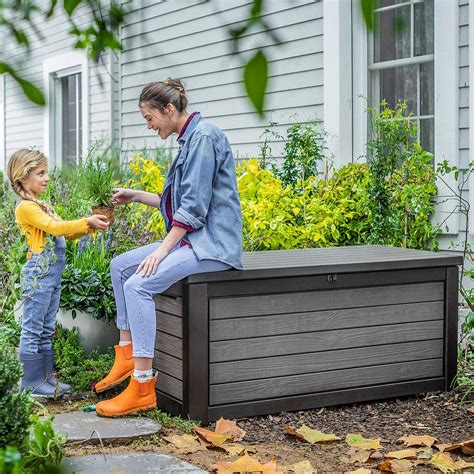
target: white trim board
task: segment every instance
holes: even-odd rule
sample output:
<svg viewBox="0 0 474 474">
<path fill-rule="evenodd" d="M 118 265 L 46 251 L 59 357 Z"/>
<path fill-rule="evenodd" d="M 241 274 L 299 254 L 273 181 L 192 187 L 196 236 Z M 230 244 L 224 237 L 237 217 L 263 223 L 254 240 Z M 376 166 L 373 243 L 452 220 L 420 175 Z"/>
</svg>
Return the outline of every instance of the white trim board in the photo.
<svg viewBox="0 0 474 474">
<path fill-rule="evenodd" d="M 458 38 L 458 1 L 434 0 L 434 70 L 435 82 L 434 89 L 435 111 L 435 166 L 446 159 L 452 165 L 459 166 L 458 135 Z M 447 178 L 448 186 L 438 180 L 438 202 L 433 220 L 437 223 L 446 222 L 442 227 L 443 233 L 456 234 L 459 230 L 459 213 L 455 211 L 457 205 L 456 200 L 448 198 L 453 195 L 449 188 L 457 189 L 457 183 L 452 175 Z"/>
<path fill-rule="evenodd" d="M 66 73 L 81 72 L 82 104 L 82 153 L 85 157 L 89 144 L 89 74 L 88 61 L 86 53 L 82 51 L 73 51 L 45 59 L 43 62 L 43 75 L 46 104 L 43 115 L 44 123 L 44 152 L 49 159 L 52 165 L 59 165 L 57 157 L 52 155 L 54 148 L 52 144 L 54 130 L 52 125 L 54 122 L 54 94 L 52 94 L 53 74 L 65 75 Z"/>
<path fill-rule="evenodd" d="M 6 152 L 6 143 L 5 104 L 5 82 L 6 77 L 5 74 L 1 74 L 0 77 L 0 170 L 6 170 L 7 161 Z"/>
<path fill-rule="evenodd" d="M 469 86 L 469 163 L 474 160 L 473 154 L 474 150 L 474 0 L 469 0 L 469 37 L 468 41 L 469 43 L 469 76 L 468 80 Z M 474 234 L 474 176 L 471 174 L 469 181 L 469 202 L 470 206 L 469 215 L 469 228 L 468 230 L 469 234 Z"/>
<path fill-rule="evenodd" d="M 352 52 L 351 5 L 336 0 L 324 1 L 323 24 L 323 67 L 324 75 L 323 79 L 324 89 L 324 129 L 328 135 L 327 143 L 329 156 L 333 156 L 336 169 L 352 160 L 352 72 Z"/>
</svg>

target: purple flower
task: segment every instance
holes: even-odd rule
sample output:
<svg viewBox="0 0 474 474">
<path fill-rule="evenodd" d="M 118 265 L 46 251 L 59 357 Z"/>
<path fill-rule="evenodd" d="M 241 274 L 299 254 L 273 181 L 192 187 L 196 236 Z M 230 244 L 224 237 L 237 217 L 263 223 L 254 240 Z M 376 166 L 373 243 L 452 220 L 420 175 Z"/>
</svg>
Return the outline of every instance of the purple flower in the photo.
<svg viewBox="0 0 474 474">
<path fill-rule="evenodd" d="M 106 171 L 107 169 L 107 164 L 103 162 L 101 162 L 100 165 L 100 170 L 102 171 Z"/>
</svg>

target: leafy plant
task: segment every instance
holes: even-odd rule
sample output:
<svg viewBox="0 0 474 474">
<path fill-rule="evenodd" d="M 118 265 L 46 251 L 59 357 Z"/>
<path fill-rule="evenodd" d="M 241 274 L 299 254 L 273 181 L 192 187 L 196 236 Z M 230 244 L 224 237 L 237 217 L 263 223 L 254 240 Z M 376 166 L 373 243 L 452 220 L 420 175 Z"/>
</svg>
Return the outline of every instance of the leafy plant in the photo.
<svg viewBox="0 0 474 474">
<path fill-rule="evenodd" d="M 112 157 L 98 153 L 97 147 L 91 147 L 80 169 L 82 174 L 83 182 L 87 197 L 96 205 L 101 206 L 109 206 L 111 201 L 112 193 L 112 189 L 115 177 L 114 178 Z"/>
<path fill-rule="evenodd" d="M 24 440 L 27 436 L 30 424 L 30 417 L 32 410 L 32 400 L 27 391 L 17 391 L 19 381 L 23 373 L 21 365 L 16 356 L 14 347 L 8 346 L 0 346 L 0 359 L 2 362 L 0 365 L 0 420 L 2 420 L 0 427 L 0 448 L 4 448 L 7 446 L 22 446 Z"/>
<path fill-rule="evenodd" d="M 70 383 L 77 391 L 90 390 L 93 383 L 105 377 L 112 367 L 114 356 L 111 350 L 105 354 L 101 354 L 94 350 L 87 356 L 81 344 L 77 328 L 70 330 L 64 329 L 58 324 L 53 342 L 56 354 L 55 362 L 62 380 L 67 383 Z"/>
<path fill-rule="evenodd" d="M 284 153 L 282 169 L 280 170 L 275 166 L 273 166 L 273 171 L 276 176 L 280 178 L 284 186 L 290 185 L 297 188 L 297 183 L 318 175 L 318 162 L 324 161 L 324 151 L 326 148 L 326 133 L 320 128 L 318 121 L 306 124 L 295 124 L 290 126 L 287 131 L 287 137 L 284 147 Z"/>
</svg>

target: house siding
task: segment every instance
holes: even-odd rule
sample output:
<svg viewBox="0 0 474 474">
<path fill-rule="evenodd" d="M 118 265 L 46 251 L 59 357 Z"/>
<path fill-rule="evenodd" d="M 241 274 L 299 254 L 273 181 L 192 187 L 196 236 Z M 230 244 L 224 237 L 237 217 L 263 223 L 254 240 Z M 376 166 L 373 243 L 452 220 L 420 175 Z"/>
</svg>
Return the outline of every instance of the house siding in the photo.
<svg viewBox="0 0 474 474">
<path fill-rule="evenodd" d="M 232 56 L 228 29 L 235 27 L 247 17 L 252 2 L 230 0 L 214 2 L 184 1 L 178 3 L 164 2 L 144 2 L 142 8 L 128 13 L 122 30 L 123 50 L 121 57 L 121 150 L 127 155 L 135 149 L 161 147 L 164 142 L 149 132 L 138 110 L 137 100 L 144 84 L 169 77 L 178 77 L 183 80 L 189 99 L 188 111 L 197 110 L 208 120 L 222 129 L 229 138 L 236 158 L 244 158 L 258 155 L 261 135 L 271 120 L 279 124 L 275 130 L 283 135 L 289 125 L 297 121 L 306 122 L 316 119 L 323 120 L 323 3 L 312 0 L 299 0 L 292 2 L 266 2 L 265 20 L 281 40 L 281 44 L 275 45 L 270 37 L 259 28 L 246 34 L 240 45 L 242 56 Z M 260 47 L 264 47 L 269 64 L 269 81 L 265 107 L 267 113 L 262 120 L 257 116 L 248 100 L 243 83 L 243 63 Z M 269 141 L 274 157 L 282 154 L 281 138 Z M 175 146 L 175 142 L 170 140 L 169 145 Z"/>
<path fill-rule="evenodd" d="M 44 108 L 34 104 L 26 98 L 18 84 L 10 76 L 5 76 L 5 119 L 3 164 L 4 168 L 9 155 L 19 148 L 34 146 L 44 151 Z M 21 77 L 31 82 L 44 91 L 43 68 L 43 61 L 72 51 L 75 40 L 67 34 L 70 27 L 64 13 L 58 13 L 44 24 L 42 19 L 39 24 L 43 24 L 42 30 L 48 32 L 40 41 L 30 31 L 31 43 L 31 50 L 29 54 L 25 54 L 24 50 L 13 43 L 6 45 L 4 54 L 15 67 Z M 88 70 L 90 87 L 88 91 L 82 91 L 83 98 L 89 102 L 89 110 L 87 119 L 89 132 L 88 144 L 97 139 L 111 138 L 111 127 L 112 109 L 110 72 L 111 66 L 110 56 L 105 53 L 98 64 L 90 62 Z M 79 26 L 85 25 L 91 21 L 90 13 L 82 7 L 77 10 L 74 19 Z M 99 73 L 102 81 L 100 85 Z"/>
</svg>

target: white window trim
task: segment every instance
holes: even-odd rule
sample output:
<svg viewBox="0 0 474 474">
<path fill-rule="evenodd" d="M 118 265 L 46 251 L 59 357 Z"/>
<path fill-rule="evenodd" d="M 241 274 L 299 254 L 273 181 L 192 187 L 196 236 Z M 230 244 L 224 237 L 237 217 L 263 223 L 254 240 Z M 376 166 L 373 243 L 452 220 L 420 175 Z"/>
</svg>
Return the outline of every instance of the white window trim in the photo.
<svg viewBox="0 0 474 474">
<path fill-rule="evenodd" d="M 434 66 L 435 82 L 434 89 L 435 111 L 435 165 L 445 159 L 452 165 L 459 166 L 458 142 L 458 5 L 456 1 L 434 0 Z M 354 159 L 365 154 L 365 147 L 368 135 L 366 110 L 367 104 L 366 99 L 369 95 L 368 60 L 368 33 L 360 9 L 358 0 L 353 0 L 353 101 L 354 105 L 353 116 L 353 153 Z M 438 185 L 438 193 L 441 202 L 437 205 L 433 222 L 441 223 L 453 209 L 455 205 L 454 199 L 443 202 L 443 196 L 452 196 L 444 184 L 439 180 Z M 459 213 L 452 213 L 444 225 L 449 227 L 449 234 L 456 234 L 459 230 Z M 450 177 L 449 186 L 456 186 L 454 178 Z"/>
<path fill-rule="evenodd" d="M 54 146 L 53 147 L 54 133 L 54 92 L 53 88 L 54 80 L 53 75 L 66 71 L 71 73 L 76 72 L 81 72 L 82 106 L 81 114 L 82 116 L 82 157 L 86 155 L 89 144 L 89 95 L 88 62 L 86 53 L 81 51 L 75 51 L 48 58 L 43 61 L 43 73 L 45 97 L 47 103 L 44 109 L 44 150 L 53 165 L 59 165 L 57 156 L 53 156 Z"/>
<path fill-rule="evenodd" d="M 470 162 L 474 160 L 473 154 L 474 150 L 474 93 L 472 92 L 474 89 L 474 15 L 474 0 L 469 0 L 469 54 L 468 58 L 469 62 L 469 160 Z M 470 206 L 469 213 L 469 233 L 474 235 L 474 176 L 471 174 L 469 181 L 469 202 Z"/>
<path fill-rule="evenodd" d="M 334 164 L 336 168 L 352 161 L 352 67 L 352 59 L 351 44 L 352 40 L 351 11 L 344 2 L 336 1 L 328 1 L 324 3 L 323 26 L 323 50 L 324 118 L 324 128 L 328 135 L 327 145 L 329 155 L 334 157 Z"/>
<path fill-rule="evenodd" d="M 5 73 L 0 76 L 0 170 L 5 170 L 7 162 L 6 153 L 6 140 L 5 117 L 5 109 L 6 111 L 5 102 Z"/>
</svg>

